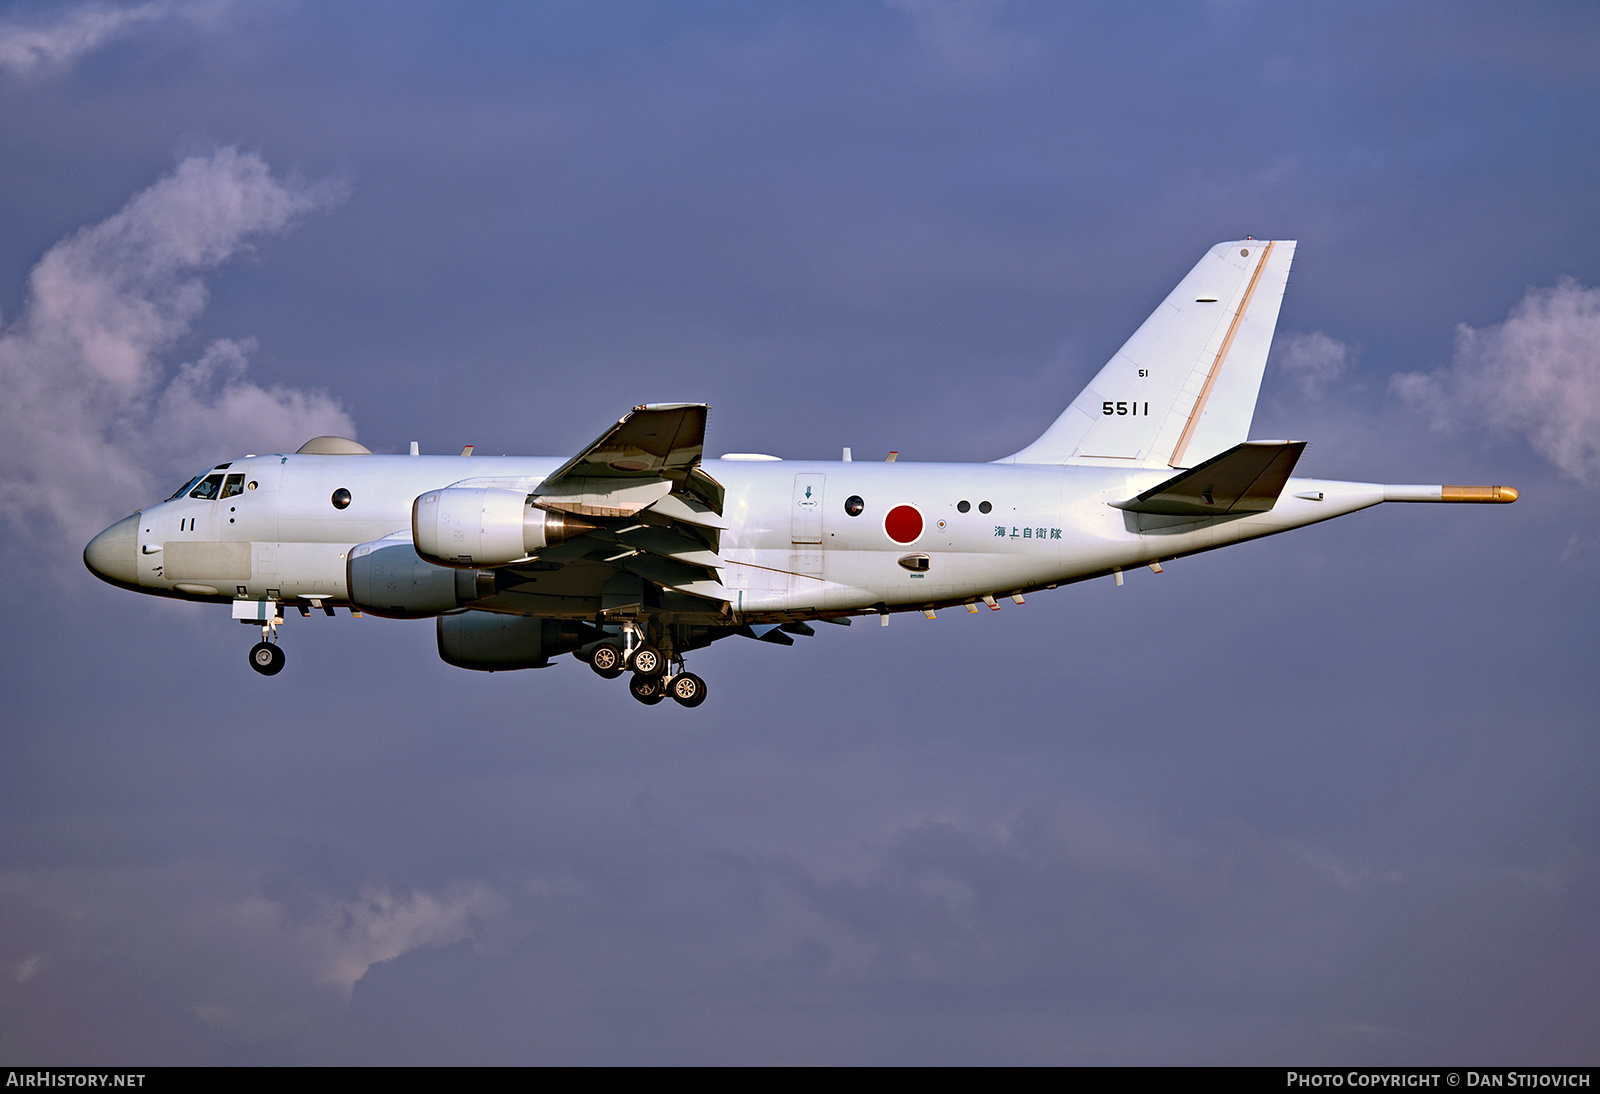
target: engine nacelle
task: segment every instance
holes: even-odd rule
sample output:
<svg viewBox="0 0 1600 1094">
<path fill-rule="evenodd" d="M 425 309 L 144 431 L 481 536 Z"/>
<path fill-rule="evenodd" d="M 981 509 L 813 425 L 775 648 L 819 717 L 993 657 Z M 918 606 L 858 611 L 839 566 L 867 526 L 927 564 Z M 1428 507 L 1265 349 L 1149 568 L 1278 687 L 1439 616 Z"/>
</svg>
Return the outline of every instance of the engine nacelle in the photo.
<svg viewBox="0 0 1600 1094">
<path fill-rule="evenodd" d="M 568 516 L 530 506 L 526 491 L 492 487 L 447 487 L 420 495 L 413 503 L 412 526 L 416 552 L 429 561 L 448 567 L 500 566 L 522 560 L 544 548 L 593 530 L 595 526 Z"/>
<path fill-rule="evenodd" d="M 416 618 L 440 615 L 493 593 L 493 573 L 437 566 L 419 557 L 412 543 L 402 539 L 386 539 L 358 545 L 349 552 L 347 563 L 347 587 L 352 606 L 364 612 L 389 618 Z"/>
<path fill-rule="evenodd" d="M 530 618 L 476 611 L 440 616 L 437 623 L 437 639 L 440 658 L 454 667 L 483 671 L 498 671 L 545 667 L 551 657 L 574 650 L 602 635 L 596 628 L 578 621 Z"/>
</svg>

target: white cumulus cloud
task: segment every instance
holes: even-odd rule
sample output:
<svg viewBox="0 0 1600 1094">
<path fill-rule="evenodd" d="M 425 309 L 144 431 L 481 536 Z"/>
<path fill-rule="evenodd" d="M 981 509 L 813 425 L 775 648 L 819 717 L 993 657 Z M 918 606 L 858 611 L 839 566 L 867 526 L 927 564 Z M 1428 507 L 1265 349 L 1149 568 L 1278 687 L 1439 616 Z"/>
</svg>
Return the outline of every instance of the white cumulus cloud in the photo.
<svg viewBox="0 0 1600 1094">
<path fill-rule="evenodd" d="M 1453 364 L 1447 372 L 1398 374 L 1392 380 L 1394 390 L 1405 400 L 1432 413 L 1439 428 L 1458 428 L 1482 424 L 1520 436 L 1574 480 L 1586 483 L 1600 479 L 1600 291 L 1564 278 L 1552 287 L 1530 289 L 1502 323 L 1477 330 L 1464 324 L 1457 327 Z"/>
<path fill-rule="evenodd" d="M 1285 332 L 1276 337 L 1272 347 L 1272 365 L 1294 379 L 1307 398 L 1319 398 L 1326 388 L 1346 372 L 1355 356 L 1352 347 L 1319 331 L 1311 333 Z"/>
<path fill-rule="evenodd" d="M 208 296 L 203 276 L 265 234 L 282 230 L 298 216 L 337 198 L 334 187 L 290 185 L 273 177 L 263 159 L 252 153 L 226 148 L 189 158 L 106 220 L 79 230 L 52 247 L 31 271 L 25 303 L 16 321 L 0 327 L 0 383 L 8 395 L 0 404 L 0 510 L 17 529 L 42 540 L 63 534 L 75 542 L 152 497 L 170 479 L 219 452 L 274 451 L 321 433 L 353 434 L 353 424 L 336 401 L 321 393 L 261 386 L 245 377 L 250 340 L 218 340 L 169 379 L 161 360 L 205 309 Z"/>
<path fill-rule="evenodd" d="M 169 18 L 203 19 L 218 9 L 218 4 L 180 4 L 156 1 L 125 6 L 97 3 L 75 6 L 46 20 L 29 21 L 12 19 L 0 23 L 0 70 L 21 77 L 39 76 L 64 70 L 86 54 L 146 24 Z"/>
</svg>

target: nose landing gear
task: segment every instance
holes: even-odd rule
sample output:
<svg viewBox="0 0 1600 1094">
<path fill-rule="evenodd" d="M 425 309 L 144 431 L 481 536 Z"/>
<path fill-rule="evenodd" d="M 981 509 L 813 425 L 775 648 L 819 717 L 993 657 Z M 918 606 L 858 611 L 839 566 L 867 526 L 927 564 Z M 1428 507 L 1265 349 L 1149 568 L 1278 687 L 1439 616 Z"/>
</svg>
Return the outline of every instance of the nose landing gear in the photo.
<svg viewBox="0 0 1600 1094">
<path fill-rule="evenodd" d="M 280 647 L 268 641 L 262 641 L 253 646 L 249 653 L 249 661 L 252 668 L 259 673 L 266 676 L 276 675 L 283 669 L 286 660 L 285 655 Z"/>
<path fill-rule="evenodd" d="M 277 614 L 277 604 L 271 601 L 241 601 L 234 602 L 233 614 L 235 619 L 246 624 L 260 623 L 261 640 L 250 649 L 248 657 L 250 666 L 257 672 L 266 676 L 276 675 L 284 668 L 286 656 L 276 642 L 276 630 L 283 618 Z"/>
</svg>

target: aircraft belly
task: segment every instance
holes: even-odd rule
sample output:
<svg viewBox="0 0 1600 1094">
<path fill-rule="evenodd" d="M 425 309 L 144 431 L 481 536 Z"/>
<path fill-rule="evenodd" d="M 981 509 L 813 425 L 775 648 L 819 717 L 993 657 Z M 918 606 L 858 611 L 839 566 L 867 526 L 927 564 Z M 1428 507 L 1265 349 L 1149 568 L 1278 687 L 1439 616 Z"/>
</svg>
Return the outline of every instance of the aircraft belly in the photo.
<svg viewBox="0 0 1600 1094">
<path fill-rule="evenodd" d="M 288 601 L 301 596 L 323 596 L 347 599 L 346 555 L 352 544 L 285 542 L 279 545 L 279 574 L 281 599 Z"/>
</svg>

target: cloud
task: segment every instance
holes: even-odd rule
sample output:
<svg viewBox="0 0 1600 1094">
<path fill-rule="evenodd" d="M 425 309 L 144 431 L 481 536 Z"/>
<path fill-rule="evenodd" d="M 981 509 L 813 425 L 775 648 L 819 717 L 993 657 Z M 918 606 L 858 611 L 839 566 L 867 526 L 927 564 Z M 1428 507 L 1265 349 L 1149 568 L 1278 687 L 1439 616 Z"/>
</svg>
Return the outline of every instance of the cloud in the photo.
<svg viewBox="0 0 1600 1094">
<path fill-rule="evenodd" d="M 1034 45 L 1002 24 L 1007 11 L 1004 0 L 887 0 L 888 7 L 904 12 L 914 20 L 925 44 L 955 68 L 971 75 L 1003 74 L 1015 66 L 1032 60 L 1038 51 Z"/>
<path fill-rule="evenodd" d="M 1346 372 L 1357 353 L 1352 347 L 1323 333 L 1283 332 L 1275 339 L 1272 348 L 1272 367 L 1293 378 L 1308 399 L 1318 399 L 1331 384 Z"/>
<path fill-rule="evenodd" d="M 30 24 L 14 21 L 0 22 L 0 69 L 19 77 L 32 77 L 65 70 L 84 55 L 132 31 L 139 26 L 172 17 L 194 19 L 202 18 L 218 8 L 215 4 L 204 5 L 152 2 L 123 7 L 100 4 L 86 4 L 70 10 L 47 23 Z"/>
<path fill-rule="evenodd" d="M 353 985 L 372 965 L 424 947 L 476 942 L 506 915 L 506 900 L 482 882 L 446 883 L 431 890 L 371 879 L 338 892 L 303 882 L 285 899 L 283 878 L 212 863 L 177 863 L 96 869 L 11 869 L 0 871 L 0 902 L 11 930 L 0 954 L 9 975 L 0 980 L 0 1009 L 13 1016 L 28 1012 L 5 1036 L 25 1031 L 28 1043 L 50 1046 L 64 1058 L 80 1057 L 88 1046 L 45 1018 L 91 983 L 103 985 L 131 1040 L 166 1041 L 174 1022 L 187 1026 L 187 1014 L 229 1041 L 246 1042 L 289 1036 L 342 1009 Z"/>
<path fill-rule="evenodd" d="M 218 340 L 168 381 L 159 358 L 188 332 L 209 299 L 203 275 L 247 248 L 255 237 L 285 229 L 300 215 L 338 199 L 337 187 L 292 185 L 274 178 L 259 155 L 226 147 L 207 156 L 192 156 L 109 218 L 74 233 L 51 248 L 30 273 L 26 300 L 18 320 L 0 328 L 0 383 L 8 395 L 0 408 L 0 513 L 34 538 L 79 540 L 151 497 L 160 486 L 152 476 L 180 477 L 216 452 L 273 451 L 321 433 L 352 434 L 353 425 L 338 403 L 325 394 L 258 385 L 244 375 L 252 340 Z"/>
<path fill-rule="evenodd" d="M 1586 484 L 1600 476 L 1600 289 L 1586 288 L 1568 277 L 1550 288 L 1530 288 L 1503 323 L 1480 329 L 1458 325 L 1452 369 L 1429 374 L 1411 373 L 1394 375 L 1391 386 L 1405 401 L 1432 413 L 1437 428 L 1462 428 L 1480 424 L 1521 437 L 1573 479 Z"/>
</svg>

